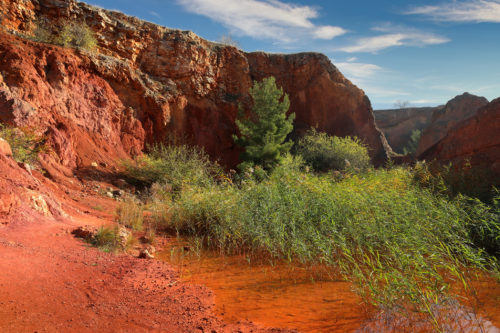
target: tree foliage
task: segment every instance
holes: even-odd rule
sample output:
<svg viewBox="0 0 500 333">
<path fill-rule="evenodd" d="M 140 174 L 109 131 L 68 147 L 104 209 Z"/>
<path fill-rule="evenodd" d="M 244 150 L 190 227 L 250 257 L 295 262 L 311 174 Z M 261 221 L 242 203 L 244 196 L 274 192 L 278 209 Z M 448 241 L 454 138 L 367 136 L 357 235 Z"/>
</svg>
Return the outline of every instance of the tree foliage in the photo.
<svg viewBox="0 0 500 333">
<path fill-rule="evenodd" d="M 407 144 L 403 149 L 403 152 L 405 155 L 410 154 L 414 155 L 416 151 L 422 134 L 421 130 L 417 129 L 413 130 L 411 134 L 410 139 Z"/>
<path fill-rule="evenodd" d="M 261 166 L 266 170 L 270 170 L 280 163 L 284 154 L 288 152 L 294 143 L 290 141 L 285 142 L 287 136 L 293 129 L 293 122 L 295 114 L 286 115 L 290 105 L 288 95 L 283 93 L 282 88 L 276 87 L 275 77 L 268 77 L 259 82 L 255 81 L 253 87 L 248 91 L 253 100 L 252 112 L 247 117 L 240 104 L 238 118 L 236 122 L 240 132 L 240 136 L 233 135 L 234 142 L 246 150 L 240 156 L 242 163 L 238 166 L 240 170 L 244 170 L 252 166 L 257 165 Z"/>
</svg>

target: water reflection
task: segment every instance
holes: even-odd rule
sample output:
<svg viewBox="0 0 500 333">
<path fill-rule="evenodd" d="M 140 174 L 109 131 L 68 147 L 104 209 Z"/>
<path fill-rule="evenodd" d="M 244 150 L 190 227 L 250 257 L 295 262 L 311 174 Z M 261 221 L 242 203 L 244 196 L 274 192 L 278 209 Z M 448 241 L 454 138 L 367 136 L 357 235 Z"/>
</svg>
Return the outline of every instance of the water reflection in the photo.
<svg viewBox="0 0 500 333">
<path fill-rule="evenodd" d="M 192 283 L 205 285 L 215 292 L 216 312 L 227 321 L 232 322 L 247 320 L 266 326 L 297 329 L 302 332 L 425 332 L 434 331 L 427 320 L 422 320 L 420 315 L 404 317 L 390 312 L 380 311 L 364 304 L 359 296 L 352 291 L 352 285 L 335 276 L 324 268 L 318 267 L 302 267 L 297 265 L 260 263 L 256 262 L 249 263 L 244 256 L 224 256 L 210 252 L 197 253 L 183 242 L 177 240 L 172 242 L 171 248 L 160 253 L 160 258 L 173 264 L 179 271 L 182 280 Z M 436 315 L 450 319 L 444 327 L 446 332 L 477 332 L 500 333 L 494 324 L 470 309 L 456 303 L 446 308 L 436 309 Z M 494 290 L 500 297 L 500 287 L 496 283 Z M 500 311 L 493 305 L 493 313 Z"/>
</svg>

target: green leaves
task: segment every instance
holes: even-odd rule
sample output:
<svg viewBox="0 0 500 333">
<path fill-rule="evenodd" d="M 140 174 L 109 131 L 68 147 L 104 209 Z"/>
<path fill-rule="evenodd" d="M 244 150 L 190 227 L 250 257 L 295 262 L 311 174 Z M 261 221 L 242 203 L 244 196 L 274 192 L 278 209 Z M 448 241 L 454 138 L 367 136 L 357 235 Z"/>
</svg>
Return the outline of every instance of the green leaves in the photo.
<svg viewBox="0 0 500 333">
<path fill-rule="evenodd" d="M 248 115 L 246 115 L 240 104 L 238 119 L 235 121 L 241 136 L 233 135 L 235 143 L 246 149 L 240 156 L 242 162 L 238 167 L 242 170 L 254 165 L 260 165 L 266 170 L 271 170 L 280 163 L 284 154 L 288 152 L 293 144 L 292 142 L 284 142 L 287 136 L 293 129 L 293 122 L 295 114 L 286 115 L 290 105 L 289 99 L 287 94 L 283 94 L 283 90 L 277 88 L 274 77 L 269 77 L 260 82 L 255 82 L 249 93 L 253 100 L 253 105 L 252 112 Z"/>
</svg>

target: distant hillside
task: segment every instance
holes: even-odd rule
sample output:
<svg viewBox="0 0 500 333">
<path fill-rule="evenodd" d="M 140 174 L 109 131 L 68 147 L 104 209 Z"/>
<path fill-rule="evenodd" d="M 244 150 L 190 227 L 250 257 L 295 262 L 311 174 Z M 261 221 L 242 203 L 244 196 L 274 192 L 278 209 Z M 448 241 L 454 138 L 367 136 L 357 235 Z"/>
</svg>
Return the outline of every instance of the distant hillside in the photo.
<svg viewBox="0 0 500 333">
<path fill-rule="evenodd" d="M 389 144 L 396 153 L 403 153 L 403 149 L 407 144 L 410 139 L 411 132 L 417 129 L 423 131 L 430 123 L 434 112 L 444 107 L 442 106 L 436 107 L 424 107 L 397 109 L 375 110 L 374 114 L 377 126 L 384 133 Z"/>
</svg>

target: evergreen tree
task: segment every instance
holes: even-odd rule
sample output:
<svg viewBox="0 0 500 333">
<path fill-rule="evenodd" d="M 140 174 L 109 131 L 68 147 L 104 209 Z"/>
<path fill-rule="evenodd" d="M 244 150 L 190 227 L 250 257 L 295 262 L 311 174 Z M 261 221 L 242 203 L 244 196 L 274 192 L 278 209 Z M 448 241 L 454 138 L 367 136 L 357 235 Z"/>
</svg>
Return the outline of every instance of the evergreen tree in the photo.
<svg viewBox="0 0 500 333">
<path fill-rule="evenodd" d="M 409 154 L 413 155 L 416 152 L 422 133 L 420 130 L 416 129 L 417 130 L 413 130 L 411 134 L 410 139 L 407 144 L 403 149 L 403 152 L 405 155 Z"/>
<path fill-rule="evenodd" d="M 253 105 L 251 114 L 246 117 L 243 109 L 240 104 L 238 118 L 236 122 L 241 135 L 239 137 L 234 134 L 233 138 L 235 142 L 246 150 L 240 156 L 242 162 L 238 167 L 241 171 L 256 164 L 262 167 L 266 170 L 270 170 L 276 166 L 281 160 L 283 155 L 288 152 L 293 144 L 291 141 L 284 142 L 287 136 L 293 129 L 293 122 L 295 114 L 286 115 L 290 105 L 288 95 L 283 93 L 283 90 L 277 88 L 274 77 L 269 77 L 260 82 L 255 81 L 253 87 L 248 91 L 253 100 Z"/>
</svg>

